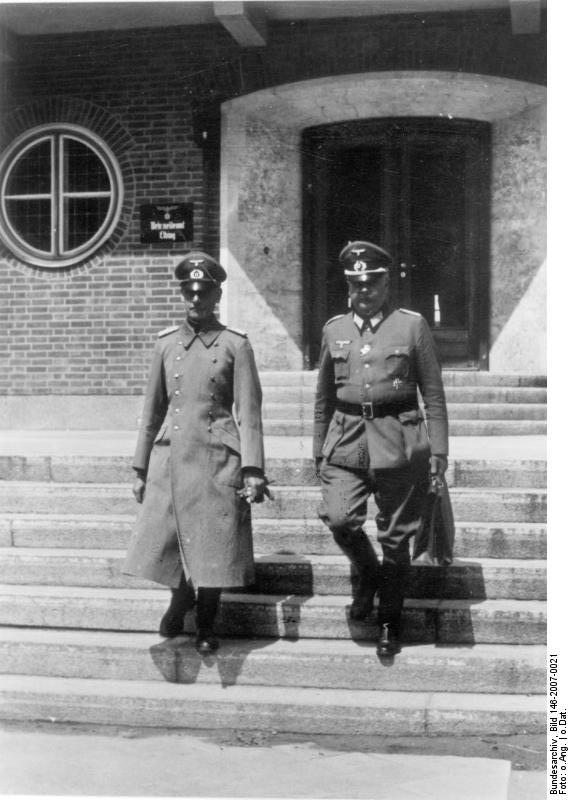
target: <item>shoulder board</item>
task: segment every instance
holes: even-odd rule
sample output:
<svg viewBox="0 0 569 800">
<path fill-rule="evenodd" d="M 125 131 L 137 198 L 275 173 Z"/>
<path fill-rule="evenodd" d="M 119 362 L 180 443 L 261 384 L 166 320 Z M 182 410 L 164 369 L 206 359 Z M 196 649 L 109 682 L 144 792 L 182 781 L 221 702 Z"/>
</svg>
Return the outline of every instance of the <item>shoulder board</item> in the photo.
<svg viewBox="0 0 569 800">
<path fill-rule="evenodd" d="M 162 330 L 157 334 L 158 338 L 160 338 L 176 331 L 179 330 L 179 326 L 175 325 L 174 326 L 170 326 Z"/>
<path fill-rule="evenodd" d="M 248 338 L 247 333 L 239 329 L 231 327 L 226 327 L 226 330 L 236 334 L 245 338 Z"/>
<path fill-rule="evenodd" d="M 333 317 L 326 322 L 325 325 L 326 326 L 335 320 L 343 318 L 346 315 L 344 314 L 340 314 Z"/>
<path fill-rule="evenodd" d="M 415 316 L 420 317 L 421 315 L 420 313 L 407 309 L 403 308 L 399 308 L 398 310 L 404 313 Z"/>
</svg>

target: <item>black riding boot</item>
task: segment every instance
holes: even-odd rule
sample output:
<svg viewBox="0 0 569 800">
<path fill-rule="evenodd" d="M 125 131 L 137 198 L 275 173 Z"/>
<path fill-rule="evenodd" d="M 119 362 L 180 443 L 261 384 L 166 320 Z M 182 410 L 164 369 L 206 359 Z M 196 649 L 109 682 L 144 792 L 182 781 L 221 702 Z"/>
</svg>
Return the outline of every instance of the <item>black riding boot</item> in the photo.
<svg viewBox="0 0 569 800">
<path fill-rule="evenodd" d="M 353 590 L 353 601 L 350 611 L 350 617 L 355 620 L 362 620 L 372 612 L 375 595 L 378 589 L 380 574 L 380 565 L 374 548 L 363 530 L 354 531 L 334 531 L 334 539 L 344 554 L 349 558 L 357 573 L 357 583 Z"/>
<path fill-rule="evenodd" d="M 396 564 L 388 562 L 382 564 L 379 591 L 380 600 L 378 613 L 379 633 L 377 652 L 379 656 L 393 656 L 400 651 L 400 638 L 401 620 L 408 569 L 407 564 Z"/>
<path fill-rule="evenodd" d="M 169 638 L 175 637 L 184 633 L 184 621 L 185 615 L 195 604 L 195 593 L 192 584 L 187 582 L 183 573 L 182 574 L 178 588 L 171 590 L 172 597 L 168 608 L 161 620 L 159 630 L 160 635 Z"/>
<path fill-rule="evenodd" d="M 215 617 L 218 609 L 221 592 L 221 588 L 199 587 L 197 595 L 196 624 L 196 649 L 203 655 L 207 655 L 216 651 L 219 647 L 219 643 L 213 632 Z"/>
</svg>

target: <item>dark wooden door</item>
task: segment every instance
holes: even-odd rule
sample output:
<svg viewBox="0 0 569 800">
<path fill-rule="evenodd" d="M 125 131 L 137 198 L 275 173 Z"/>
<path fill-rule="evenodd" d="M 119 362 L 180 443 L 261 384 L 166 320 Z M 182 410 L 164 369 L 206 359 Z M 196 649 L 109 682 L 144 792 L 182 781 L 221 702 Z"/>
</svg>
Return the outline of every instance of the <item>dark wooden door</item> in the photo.
<svg viewBox="0 0 569 800">
<path fill-rule="evenodd" d="M 311 367 L 316 363 L 322 326 L 328 318 L 347 309 L 347 287 L 336 256 L 349 240 L 368 239 L 387 248 L 393 255 L 396 266 L 392 273 L 392 295 L 396 304 L 424 314 L 434 333 L 444 365 L 487 369 L 488 257 L 489 193 L 488 189 L 489 135 L 487 124 L 460 120 L 366 120 L 307 129 L 303 142 L 304 164 L 304 275 L 306 362 Z"/>
</svg>

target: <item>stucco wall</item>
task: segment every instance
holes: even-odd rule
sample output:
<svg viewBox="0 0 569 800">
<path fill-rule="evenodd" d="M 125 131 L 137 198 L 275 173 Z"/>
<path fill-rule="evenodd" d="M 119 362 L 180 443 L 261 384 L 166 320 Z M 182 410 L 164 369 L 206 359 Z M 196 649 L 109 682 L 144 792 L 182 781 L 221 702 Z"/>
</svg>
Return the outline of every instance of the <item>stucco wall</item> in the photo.
<svg viewBox="0 0 569 800">
<path fill-rule="evenodd" d="M 494 123 L 492 134 L 493 141 L 491 227 L 491 330 L 490 369 L 494 371 L 508 371 L 527 372 L 546 371 L 545 348 L 546 326 L 545 272 L 546 236 L 546 112 L 543 104 Z"/>
<path fill-rule="evenodd" d="M 547 302 L 546 279 L 546 263 L 544 262 L 539 268 L 508 317 L 490 350 L 490 367 L 491 371 L 539 374 L 545 374 L 547 361 L 546 340 L 546 308 Z"/>
<path fill-rule="evenodd" d="M 253 340 L 260 365 L 267 369 L 298 369 L 302 367 L 302 255 L 301 132 L 309 126 L 358 118 L 400 116 L 448 116 L 490 121 L 495 129 L 493 192 L 491 272 L 492 287 L 499 294 L 490 309 L 493 342 L 517 304 L 507 297 L 520 298 L 544 256 L 540 231 L 543 213 L 535 198 L 541 197 L 543 177 L 543 108 L 545 89 L 538 85 L 485 76 L 453 73 L 396 72 L 343 76 L 302 82 L 259 92 L 225 103 L 222 109 L 221 204 L 220 227 L 221 255 L 230 273 L 222 314 L 230 324 L 246 329 Z M 517 274 L 520 268 L 515 264 L 523 250 L 523 280 L 517 282 L 518 289 L 508 296 L 511 269 Z M 542 314 L 525 319 L 528 336 L 540 336 Z M 504 362 L 498 359 L 491 369 L 504 369 Z M 516 338 L 513 329 L 504 331 L 505 338 Z M 515 187 L 524 182 L 522 197 Z M 515 204 L 507 201 L 510 196 L 516 196 Z"/>
<path fill-rule="evenodd" d="M 271 121 L 259 116 L 237 113 L 223 123 L 222 137 L 224 141 L 221 171 L 221 259 L 228 271 L 228 280 L 222 301 L 221 316 L 231 324 L 247 331 L 254 346 L 258 361 L 262 368 L 302 369 L 301 341 L 302 333 L 300 309 L 302 300 L 301 242 L 302 225 L 299 129 L 281 118 L 280 110 Z"/>
</svg>

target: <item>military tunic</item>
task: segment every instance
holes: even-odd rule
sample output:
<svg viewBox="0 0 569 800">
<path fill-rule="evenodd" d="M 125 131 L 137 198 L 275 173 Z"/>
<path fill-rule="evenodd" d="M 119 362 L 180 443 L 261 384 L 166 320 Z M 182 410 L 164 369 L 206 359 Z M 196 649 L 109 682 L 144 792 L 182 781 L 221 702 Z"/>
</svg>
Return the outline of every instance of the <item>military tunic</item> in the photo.
<svg viewBox="0 0 569 800">
<path fill-rule="evenodd" d="M 187 322 L 162 332 L 155 345 L 133 467 L 148 473 L 144 500 L 140 508 L 123 570 L 127 574 L 143 577 L 173 587 L 178 586 L 182 570 L 195 586 L 227 587 L 248 585 L 254 581 L 254 569 L 250 505 L 236 493 L 242 487 L 241 468 L 252 467 L 264 472 L 264 458 L 261 413 L 261 389 L 252 348 L 246 336 L 214 321 L 197 335 Z"/>
<path fill-rule="evenodd" d="M 332 319 L 324 326 L 320 363 L 315 402 L 314 457 L 325 456 L 330 463 L 354 469 L 386 469 L 406 467 L 428 458 L 430 452 L 443 455 L 448 453 L 448 430 L 447 413 L 442 379 L 432 335 L 424 318 L 418 314 L 399 309 L 387 312 L 375 332 L 370 330 L 360 333 L 351 312 Z M 364 403 L 382 404 L 393 407 L 393 413 L 369 419 L 344 413 L 336 408 L 338 401 L 360 406 Z M 422 414 L 418 407 L 417 388 L 421 394 L 424 404 L 428 429 L 428 438 Z"/>
</svg>

